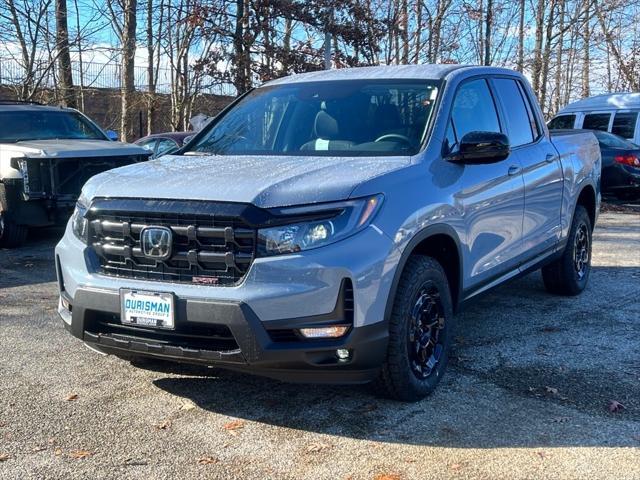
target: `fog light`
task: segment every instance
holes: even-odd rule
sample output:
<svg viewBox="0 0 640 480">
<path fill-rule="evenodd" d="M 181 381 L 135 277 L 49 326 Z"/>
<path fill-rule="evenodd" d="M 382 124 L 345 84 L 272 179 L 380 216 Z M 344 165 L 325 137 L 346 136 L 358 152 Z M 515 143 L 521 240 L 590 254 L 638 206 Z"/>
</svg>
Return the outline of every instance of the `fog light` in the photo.
<svg viewBox="0 0 640 480">
<path fill-rule="evenodd" d="M 349 350 L 345 349 L 337 349 L 336 352 L 336 356 L 337 356 L 339 360 L 348 360 L 350 356 L 350 354 Z"/>
<path fill-rule="evenodd" d="M 71 306 L 69 302 L 66 298 L 62 297 L 61 298 L 61 304 L 63 308 L 69 311 L 71 310 Z"/>
<path fill-rule="evenodd" d="M 348 326 L 329 326 L 331 327 L 309 328 L 304 328 L 299 330 L 302 335 L 307 338 L 335 338 L 343 336 L 346 332 L 348 330 Z"/>
</svg>

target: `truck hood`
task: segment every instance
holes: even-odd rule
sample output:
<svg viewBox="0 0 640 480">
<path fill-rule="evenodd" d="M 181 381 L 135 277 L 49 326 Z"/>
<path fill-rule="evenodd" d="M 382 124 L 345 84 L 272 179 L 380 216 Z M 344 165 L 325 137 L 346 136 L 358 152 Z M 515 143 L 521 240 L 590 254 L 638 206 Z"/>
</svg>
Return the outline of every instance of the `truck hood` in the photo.
<svg viewBox="0 0 640 480">
<path fill-rule="evenodd" d="M 19 152 L 23 152 L 25 156 L 32 157 L 40 156 L 47 158 L 96 157 L 112 156 L 123 155 L 138 155 L 148 153 L 148 151 L 139 146 L 120 142 L 115 142 L 107 140 L 84 140 L 62 139 L 53 139 L 51 140 L 33 140 L 18 142 L 11 145 L 11 149 Z"/>
<path fill-rule="evenodd" d="M 324 157 L 268 156 L 166 156 L 156 160 L 130 165 L 105 172 L 94 177 L 84 186 L 83 193 L 89 199 L 96 197 L 121 197 L 220 201 L 250 203 L 263 208 L 332 201 L 347 199 L 355 187 L 369 179 L 409 165 L 411 157 Z"/>
</svg>

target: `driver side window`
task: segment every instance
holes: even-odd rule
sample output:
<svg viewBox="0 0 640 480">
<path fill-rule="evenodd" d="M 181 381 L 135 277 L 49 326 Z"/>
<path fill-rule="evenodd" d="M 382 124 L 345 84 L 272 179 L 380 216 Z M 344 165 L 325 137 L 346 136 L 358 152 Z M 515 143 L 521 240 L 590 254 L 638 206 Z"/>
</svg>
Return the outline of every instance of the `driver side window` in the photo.
<svg viewBox="0 0 640 480">
<path fill-rule="evenodd" d="M 464 83 L 459 87 L 452 105 L 451 118 L 452 125 L 449 125 L 448 130 L 454 130 L 458 142 L 466 134 L 473 131 L 495 132 L 500 133 L 501 131 L 495 104 L 487 83 L 486 79 L 479 79 Z M 449 139 L 449 133 L 447 133 L 447 139 Z"/>
</svg>

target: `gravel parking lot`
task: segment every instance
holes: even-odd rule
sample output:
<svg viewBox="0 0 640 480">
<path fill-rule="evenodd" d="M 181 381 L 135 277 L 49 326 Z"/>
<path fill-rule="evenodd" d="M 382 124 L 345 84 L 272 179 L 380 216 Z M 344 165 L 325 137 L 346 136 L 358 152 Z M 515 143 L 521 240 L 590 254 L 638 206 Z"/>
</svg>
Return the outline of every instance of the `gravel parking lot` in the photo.
<svg viewBox="0 0 640 480">
<path fill-rule="evenodd" d="M 506 478 L 640 479 L 640 209 L 609 208 L 599 219 L 594 242 L 594 267 L 588 291 L 574 299 L 547 295 L 538 272 L 495 290 L 460 314 L 453 363 L 436 394 L 421 403 L 405 404 L 377 399 L 367 387 L 299 386 L 228 372 L 148 361 L 132 363 L 93 353 L 65 331 L 55 311 L 57 296 L 52 250 L 60 231 L 48 231 L 32 240 L 26 248 L 0 253 L 0 479 L 46 478 L 306 478 L 313 479 Z"/>
</svg>

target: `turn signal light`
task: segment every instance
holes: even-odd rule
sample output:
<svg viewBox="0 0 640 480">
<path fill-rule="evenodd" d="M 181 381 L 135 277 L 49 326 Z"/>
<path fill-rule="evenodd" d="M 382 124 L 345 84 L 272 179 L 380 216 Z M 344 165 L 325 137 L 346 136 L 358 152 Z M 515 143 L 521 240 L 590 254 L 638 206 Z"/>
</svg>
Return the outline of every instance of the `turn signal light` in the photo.
<svg viewBox="0 0 640 480">
<path fill-rule="evenodd" d="M 300 334 L 306 338 L 335 338 L 343 336 L 347 331 L 349 327 L 347 326 L 332 326 L 328 327 L 308 328 L 299 329 Z"/>
<path fill-rule="evenodd" d="M 626 155 L 619 155 L 614 158 L 615 162 L 621 164 L 630 166 L 635 167 L 640 167 L 640 160 L 637 156 L 630 154 Z"/>
</svg>

